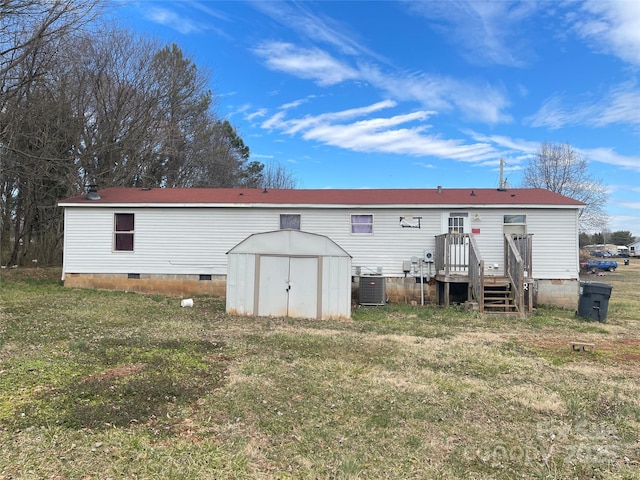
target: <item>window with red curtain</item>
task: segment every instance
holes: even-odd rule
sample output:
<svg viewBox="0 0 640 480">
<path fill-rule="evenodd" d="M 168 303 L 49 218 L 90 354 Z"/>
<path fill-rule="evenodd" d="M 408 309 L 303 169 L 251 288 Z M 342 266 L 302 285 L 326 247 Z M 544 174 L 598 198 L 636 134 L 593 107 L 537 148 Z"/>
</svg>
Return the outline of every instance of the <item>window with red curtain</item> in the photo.
<svg viewBox="0 0 640 480">
<path fill-rule="evenodd" d="M 114 220 L 114 251 L 134 251 L 134 214 L 128 213 L 116 213 Z"/>
</svg>

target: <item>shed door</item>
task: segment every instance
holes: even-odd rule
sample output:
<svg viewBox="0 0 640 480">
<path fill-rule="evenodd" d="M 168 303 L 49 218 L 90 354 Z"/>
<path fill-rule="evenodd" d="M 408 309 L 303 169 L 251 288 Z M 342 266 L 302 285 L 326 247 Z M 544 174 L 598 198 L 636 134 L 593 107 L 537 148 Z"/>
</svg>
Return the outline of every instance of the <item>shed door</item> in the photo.
<svg viewBox="0 0 640 480">
<path fill-rule="evenodd" d="M 260 256 L 260 267 L 258 293 L 258 316 L 285 316 L 303 318 L 318 318 L 318 257 L 294 257 Z"/>
</svg>

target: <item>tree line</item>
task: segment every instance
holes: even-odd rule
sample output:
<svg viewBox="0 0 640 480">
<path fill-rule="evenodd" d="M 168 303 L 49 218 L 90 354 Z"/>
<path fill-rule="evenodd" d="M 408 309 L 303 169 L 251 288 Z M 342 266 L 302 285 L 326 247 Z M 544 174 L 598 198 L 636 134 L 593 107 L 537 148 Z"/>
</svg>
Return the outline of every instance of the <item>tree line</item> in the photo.
<svg viewBox="0 0 640 480">
<path fill-rule="evenodd" d="M 607 231 L 603 231 L 592 234 L 584 233 L 586 232 L 580 233 L 579 239 L 580 247 L 610 244 L 620 246 L 628 246 L 636 240 L 631 231 L 617 231 L 611 232 Z"/>
<path fill-rule="evenodd" d="M 0 242 L 3 264 L 20 265 L 36 260 L 50 265 L 61 259 L 62 217 L 56 201 L 81 193 L 87 185 L 139 187 L 249 187 L 294 188 L 296 183 L 290 172 L 276 164 L 266 165 L 250 160 L 250 150 L 231 123 L 215 116 L 215 95 L 208 89 L 209 77 L 176 45 L 164 45 L 104 21 L 102 0 L 79 2 L 72 0 L 0 0 Z"/>
</svg>

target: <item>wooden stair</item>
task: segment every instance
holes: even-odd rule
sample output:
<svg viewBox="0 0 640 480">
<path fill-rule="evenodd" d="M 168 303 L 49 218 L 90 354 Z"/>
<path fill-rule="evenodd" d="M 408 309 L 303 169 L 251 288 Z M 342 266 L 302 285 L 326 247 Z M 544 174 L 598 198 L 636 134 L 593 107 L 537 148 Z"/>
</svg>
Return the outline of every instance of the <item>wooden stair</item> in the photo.
<svg viewBox="0 0 640 480">
<path fill-rule="evenodd" d="M 518 314 L 518 310 L 513 298 L 510 281 L 505 277 L 485 277 L 484 294 L 484 299 L 483 312 L 493 314 Z"/>
</svg>

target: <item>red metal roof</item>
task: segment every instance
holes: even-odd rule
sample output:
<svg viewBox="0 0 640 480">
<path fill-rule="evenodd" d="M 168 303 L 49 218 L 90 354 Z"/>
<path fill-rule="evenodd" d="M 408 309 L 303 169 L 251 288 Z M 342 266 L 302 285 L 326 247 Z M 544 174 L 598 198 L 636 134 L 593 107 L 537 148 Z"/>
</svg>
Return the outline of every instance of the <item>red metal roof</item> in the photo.
<svg viewBox="0 0 640 480">
<path fill-rule="evenodd" d="M 284 189 L 208 188 L 108 188 L 99 190 L 100 200 L 88 200 L 85 194 L 66 199 L 58 203 L 63 206 L 76 206 L 125 204 L 130 205 L 151 205 L 155 204 L 176 205 L 256 204 L 263 205 L 293 204 L 298 205 L 487 205 L 522 205 L 567 206 L 582 207 L 583 203 L 544 189 L 512 189 L 504 190 L 480 188 L 406 189 Z"/>
</svg>

